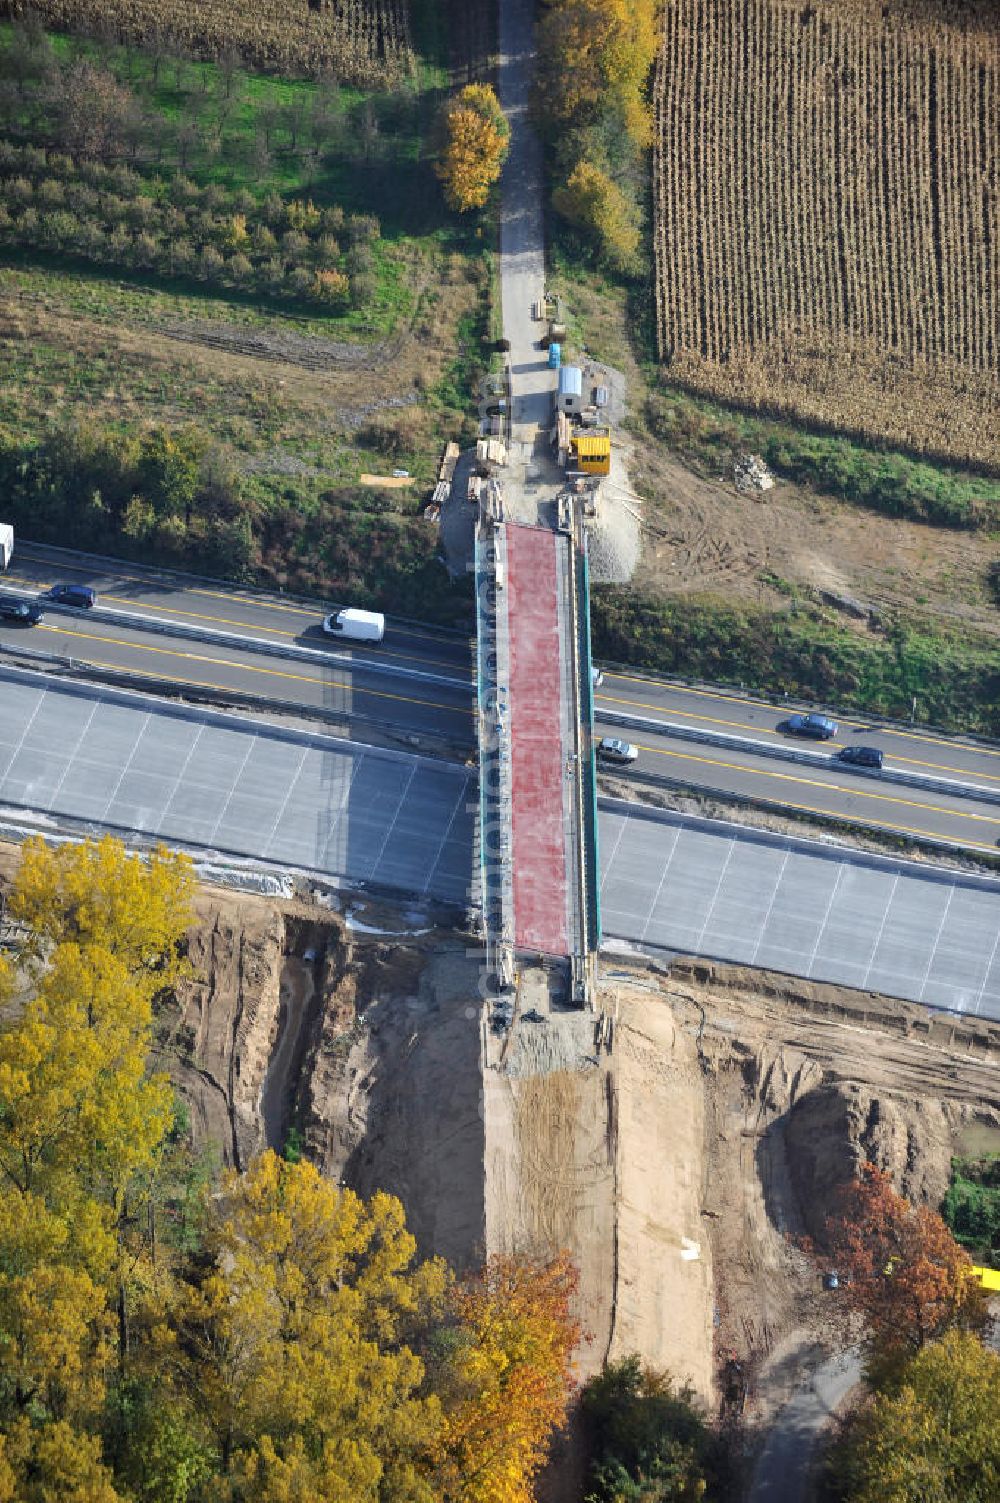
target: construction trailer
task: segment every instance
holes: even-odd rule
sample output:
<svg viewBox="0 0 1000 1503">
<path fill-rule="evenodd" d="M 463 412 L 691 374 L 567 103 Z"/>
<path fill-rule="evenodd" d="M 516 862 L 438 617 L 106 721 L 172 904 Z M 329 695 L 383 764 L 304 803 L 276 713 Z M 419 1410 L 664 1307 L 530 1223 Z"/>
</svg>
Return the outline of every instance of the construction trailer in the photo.
<svg viewBox="0 0 1000 1503">
<path fill-rule="evenodd" d="M 570 438 L 570 450 L 569 465 L 587 475 L 606 476 L 610 473 L 611 440 L 609 429 L 590 429 L 574 432 Z"/>
<path fill-rule="evenodd" d="M 558 381 L 557 402 L 558 409 L 572 416 L 582 413 L 584 405 L 582 371 L 578 366 L 567 365 L 560 368 Z"/>
</svg>

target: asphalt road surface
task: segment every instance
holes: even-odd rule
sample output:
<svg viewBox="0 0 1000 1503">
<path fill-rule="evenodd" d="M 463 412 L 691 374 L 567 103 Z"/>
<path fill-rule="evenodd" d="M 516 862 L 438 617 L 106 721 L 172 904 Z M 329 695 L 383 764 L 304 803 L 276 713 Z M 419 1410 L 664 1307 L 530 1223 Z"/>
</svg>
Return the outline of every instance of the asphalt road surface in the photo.
<svg viewBox="0 0 1000 1503">
<path fill-rule="evenodd" d="M 173 688 L 219 689 L 344 713 L 349 726 L 355 719 L 361 736 L 366 720 L 386 721 L 402 732 L 440 737 L 458 745 L 473 745 L 472 683 L 469 641 L 460 635 L 389 622 L 382 644 L 346 644 L 321 633 L 322 603 L 313 607 L 209 584 L 201 585 L 123 565 L 122 570 L 44 560 L 21 545 L 10 570 L 0 577 L 2 593 L 43 591 L 58 580 L 91 584 L 98 592 L 100 605 L 142 616 L 172 620 L 188 628 L 222 632 L 338 654 L 331 666 L 263 657 L 232 646 L 186 641 L 93 621 L 85 611 L 73 616 L 51 613 L 33 629 L 0 621 L 0 642 L 71 658 L 94 666 L 157 678 Z M 386 663 L 453 679 L 452 685 L 389 677 L 378 670 Z"/>
<path fill-rule="evenodd" d="M 834 763 L 828 770 L 773 760 L 765 755 L 711 746 L 602 723 L 602 711 L 633 714 L 707 730 L 831 754 L 851 744 L 881 747 L 887 767 L 1000 791 L 1000 748 L 925 731 L 837 716 L 838 736 L 827 742 L 804 740 L 781 731 L 780 723 L 799 706 L 779 708 L 735 695 L 647 680 L 616 672 L 607 672 L 594 701 L 597 731 L 632 740 L 640 749 L 640 759 L 630 768 L 629 777 L 662 776 L 713 791 L 768 800 L 798 811 L 852 819 L 908 836 L 941 839 L 979 850 L 995 850 L 1000 834 L 1000 805 L 887 783 Z"/>
</svg>

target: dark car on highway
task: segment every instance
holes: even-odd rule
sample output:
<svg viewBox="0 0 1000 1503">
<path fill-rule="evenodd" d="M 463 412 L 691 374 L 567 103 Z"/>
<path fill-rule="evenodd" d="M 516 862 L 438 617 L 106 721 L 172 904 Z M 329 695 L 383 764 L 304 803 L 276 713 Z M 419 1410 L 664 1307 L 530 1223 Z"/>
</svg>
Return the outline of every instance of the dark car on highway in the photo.
<svg viewBox="0 0 1000 1503">
<path fill-rule="evenodd" d="M 858 745 L 844 748 L 837 753 L 837 759 L 847 764 L 877 769 L 881 769 L 883 765 L 883 753 L 881 749 L 869 746 Z"/>
<path fill-rule="evenodd" d="M 43 609 L 36 601 L 4 599 L 0 601 L 0 619 L 11 621 L 16 624 L 31 625 L 37 624 L 43 619 Z"/>
<path fill-rule="evenodd" d="M 838 729 L 837 722 L 823 715 L 815 713 L 793 715 L 783 722 L 780 728 L 789 733 L 809 738 L 825 740 L 835 737 Z"/>
<path fill-rule="evenodd" d="M 48 592 L 48 598 L 57 603 L 87 609 L 94 607 L 97 602 L 97 596 L 95 590 L 88 586 L 70 583 L 56 583 Z"/>
</svg>

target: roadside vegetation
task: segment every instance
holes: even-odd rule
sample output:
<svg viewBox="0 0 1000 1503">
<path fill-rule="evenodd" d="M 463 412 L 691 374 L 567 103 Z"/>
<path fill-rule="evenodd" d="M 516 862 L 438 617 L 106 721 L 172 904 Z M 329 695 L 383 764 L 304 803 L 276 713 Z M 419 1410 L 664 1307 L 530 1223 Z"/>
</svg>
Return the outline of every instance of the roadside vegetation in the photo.
<svg viewBox="0 0 1000 1503">
<path fill-rule="evenodd" d="M 144 860 L 109 839 L 51 850 L 40 839 L 26 842 L 7 908 L 29 934 L 17 963 L 0 959 L 0 1499 L 28 1503 L 282 1503 L 294 1498 L 363 1503 L 522 1503 L 545 1456 L 549 1435 L 564 1419 L 570 1391 L 569 1355 L 578 1334 L 568 1312 L 576 1277 L 568 1262 L 496 1259 L 458 1279 L 441 1259 L 420 1260 L 397 1199 L 379 1192 L 367 1202 L 324 1179 L 308 1162 L 286 1163 L 270 1153 L 223 1175 L 190 1146 L 185 1110 L 151 1060 L 160 1008 L 189 972 L 184 943 L 195 888 L 188 858 L 160 850 Z"/>
<path fill-rule="evenodd" d="M 993 735 L 1000 734 L 1000 668 L 994 639 L 965 630 L 936 628 L 905 617 L 885 618 L 878 633 L 862 633 L 840 624 L 835 613 L 809 600 L 791 601 L 781 610 L 712 600 L 656 596 L 621 587 L 599 587 L 592 596 L 594 655 L 607 660 L 707 682 L 737 684 L 775 697 L 783 695 L 893 717 Z"/>
<path fill-rule="evenodd" d="M 947 528 L 992 530 L 1000 527 L 1000 480 L 878 448 L 842 435 L 821 433 L 725 408 L 671 388 L 664 382 L 649 392 L 639 421 L 652 435 L 708 473 L 729 472 L 735 455 L 748 448 L 761 455 L 775 474 L 889 517 L 902 517 Z"/>
<path fill-rule="evenodd" d="M 958 1158 L 953 1160 L 951 1179 L 942 1208 L 944 1218 L 956 1239 L 978 1263 L 1000 1269 L 1000 1154 L 978 1158 Z"/>
</svg>

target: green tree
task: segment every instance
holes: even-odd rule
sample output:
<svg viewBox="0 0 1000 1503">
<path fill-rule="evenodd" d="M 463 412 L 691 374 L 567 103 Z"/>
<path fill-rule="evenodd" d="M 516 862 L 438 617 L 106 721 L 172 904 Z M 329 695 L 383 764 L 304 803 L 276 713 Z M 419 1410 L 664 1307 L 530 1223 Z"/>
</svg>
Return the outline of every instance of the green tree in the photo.
<svg viewBox="0 0 1000 1503">
<path fill-rule="evenodd" d="M 708 1488 L 719 1467 L 714 1441 L 688 1387 L 675 1388 L 669 1376 L 644 1367 L 634 1354 L 608 1366 L 585 1386 L 580 1403 L 591 1459 L 585 1503 L 666 1503 L 666 1499 L 685 1503 L 715 1495 Z"/>
<path fill-rule="evenodd" d="M 201 465 L 206 447 L 204 436 L 192 427 L 171 431 L 161 426 L 153 429 L 142 438 L 138 460 L 138 474 L 141 490 L 159 515 L 189 517 L 198 491 Z M 221 255 L 213 250 L 220 273 L 224 264 Z M 207 247 L 203 255 L 213 248 Z"/>
</svg>

